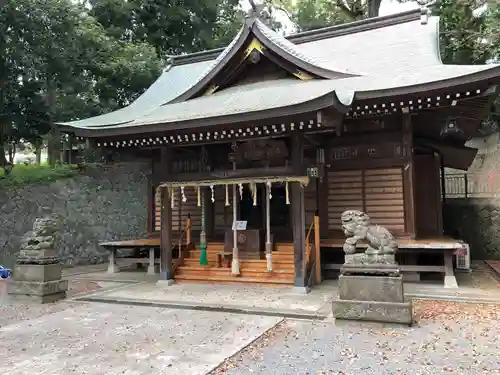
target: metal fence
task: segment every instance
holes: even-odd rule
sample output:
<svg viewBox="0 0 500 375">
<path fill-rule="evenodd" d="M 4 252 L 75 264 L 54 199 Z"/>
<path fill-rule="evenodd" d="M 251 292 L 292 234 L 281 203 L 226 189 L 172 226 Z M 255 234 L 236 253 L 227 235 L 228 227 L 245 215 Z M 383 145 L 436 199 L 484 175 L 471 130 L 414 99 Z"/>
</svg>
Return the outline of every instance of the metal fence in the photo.
<svg viewBox="0 0 500 375">
<path fill-rule="evenodd" d="M 476 173 L 466 172 L 468 173 L 448 174 L 445 175 L 445 188 L 446 198 L 487 198 L 500 196 L 500 174 L 497 172 L 486 172 Z"/>
</svg>

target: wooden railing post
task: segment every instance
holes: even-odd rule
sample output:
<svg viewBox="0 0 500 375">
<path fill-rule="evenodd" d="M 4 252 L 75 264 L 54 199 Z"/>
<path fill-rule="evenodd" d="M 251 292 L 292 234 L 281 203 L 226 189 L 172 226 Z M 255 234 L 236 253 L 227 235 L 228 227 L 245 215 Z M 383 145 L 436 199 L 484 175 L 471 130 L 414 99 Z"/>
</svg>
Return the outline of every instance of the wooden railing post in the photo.
<svg viewBox="0 0 500 375">
<path fill-rule="evenodd" d="M 465 198 L 468 198 L 468 174 L 466 173 L 464 173 L 464 186 L 465 184 L 464 192 Z"/>
<path fill-rule="evenodd" d="M 315 213 L 314 220 L 314 224 L 315 246 L 315 268 L 316 284 L 317 284 L 321 283 L 322 279 L 321 270 L 321 259 L 320 252 L 321 248 L 320 243 L 320 223 L 319 216 Z"/>
<path fill-rule="evenodd" d="M 191 220 L 190 213 L 188 213 L 186 221 L 186 245 L 188 248 L 191 244 Z"/>
</svg>

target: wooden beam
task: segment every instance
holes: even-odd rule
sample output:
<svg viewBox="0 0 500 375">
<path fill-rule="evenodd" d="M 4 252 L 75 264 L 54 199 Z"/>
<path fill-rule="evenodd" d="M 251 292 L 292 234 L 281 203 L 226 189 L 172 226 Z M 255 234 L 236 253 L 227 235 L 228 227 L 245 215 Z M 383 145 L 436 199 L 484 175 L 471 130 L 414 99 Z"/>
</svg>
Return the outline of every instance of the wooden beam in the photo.
<svg viewBox="0 0 500 375">
<path fill-rule="evenodd" d="M 154 208 L 155 192 L 155 187 L 153 186 L 152 179 L 152 174 L 148 175 L 147 184 L 147 189 L 148 193 L 147 200 L 148 209 L 147 228 L 148 234 L 151 235 L 154 231 L 154 220 L 155 212 L 154 214 L 155 206 Z"/>
<path fill-rule="evenodd" d="M 291 207 L 294 245 L 294 288 L 297 292 L 306 293 L 309 291 L 306 278 L 305 239 L 305 213 L 304 190 L 300 183 L 295 182 L 291 184 Z M 295 172 L 302 170 L 304 162 L 304 140 L 301 133 L 296 132 L 292 135 L 291 144 L 291 157 L 292 167 Z"/>
<path fill-rule="evenodd" d="M 413 128 L 410 114 L 403 114 L 402 120 L 403 132 L 403 150 L 407 150 L 407 155 L 402 155 L 405 160 L 405 164 L 403 168 L 403 184 L 405 208 L 405 232 L 415 239 L 416 233 L 415 199 L 415 191 L 414 187 L 415 181 L 414 150 Z"/>
<path fill-rule="evenodd" d="M 172 250 L 172 211 L 170 197 L 167 188 L 162 188 L 161 195 L 161 221 L 160 244 L 160 280 L 173 280 Z"/>
<path fill-rule="evenodd" d="M 172 217 L 171 198 L 167 188 L 162 188 L 161 193 L 161 220 L 160 243 L 160 280 L 173 280 L 172 249 Z M 166 177 L 170 171 L 172 158 L 171 160 L 171 148 L 161 148 L 160 161 L 161 171 L 159 174 Z"/>
</svg>

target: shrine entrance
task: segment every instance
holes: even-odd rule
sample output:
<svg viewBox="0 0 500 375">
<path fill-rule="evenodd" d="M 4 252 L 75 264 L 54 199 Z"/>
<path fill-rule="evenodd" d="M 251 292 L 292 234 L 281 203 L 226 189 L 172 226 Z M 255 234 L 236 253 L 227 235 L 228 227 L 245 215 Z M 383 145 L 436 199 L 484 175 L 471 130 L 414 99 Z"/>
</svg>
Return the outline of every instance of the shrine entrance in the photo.
<svg viewBox="0 0 500 375">
<path fill-rule="evenodd" d="M 256 205 L 254 205 L 254 200 L 253 195 L 249 187 L 245 186 L 243 189 L 242 197 L 239 203 L 239 213 L 238 218 L 242 221 L 247 221 L 247 229 L 263 229 L 265 225 L 265 200 L 263 199 L 265 195 L 265 186 L 257 186 L 257 190 Z"/>
<path fill-rule="evenodd" d="M 247 221 L 247 229 L 261 229 L 265 227 L 266 218 L 265 199 L 266 189 L 264 185 L 257 185 L 257 200 L 256 205 L 254 205 L 253 196 L 249 187 L 245 186 L 243 190 L 242 198 L 239 203 L 239 220 Z M 286 204 L 286 196 L 285 185 L 281 186 L 272 186 L 271 191 L 272 198 L 270 199 L 271 209 L 271 228 L 275 228 L 277 229 L 289 227 L 291 221 L 290 216 L 290 205 Z"/>
<path fill-rule="evenodd" d="M 285 185 L 273 185 L 271 189 L 270 210 L 270 220 L 271 232 L 281 240 L 291 240 L 292 236 L 290 210 L 290 205 L 286 203 L 286 190 Z M 254 204 L 253 196 L 250 188 L 245 186 L 243 190 L 242 198 L 239 203 L 238 220 L 247 221 L 247 229 L 264 229 L 266 224 L 266 216 L 265 199 L 266 189 L 264 184 L 258 184 L 257 190 L 256 204 Z"/>
</svg>

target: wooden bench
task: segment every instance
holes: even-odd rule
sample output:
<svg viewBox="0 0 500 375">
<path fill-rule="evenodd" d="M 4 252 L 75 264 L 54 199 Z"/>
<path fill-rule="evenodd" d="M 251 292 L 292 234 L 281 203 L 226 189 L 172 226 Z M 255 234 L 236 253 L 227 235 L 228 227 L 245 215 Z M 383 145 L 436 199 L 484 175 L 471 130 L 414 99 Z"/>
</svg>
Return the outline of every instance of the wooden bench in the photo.
<svg viewBox="0 0 500 375">
<path fill-rule="evenodd" d="M 115 241 L 100 243 L 100 246 L 110 251 L 108 268 L 107 273 L 118 273 L 120 270 L 116 262 L 116 252 L 120 249 L 149 249 L 149 258 L 126 258 L 130 263 L 141 264 L 148 264 L 147 275 L 154 275 L 158 273 L 158 265 L 160 262 L 159 258 L 155 259 L 155 249 L 160 248 L 160 238 L 145 238 L 147 239 L 142 239 L 119 241 Z"/>
<path fill-rule="evenodd" d="M 466 254 L 469 250 L 468 245 L 464 242 L 445 237 L 440 238 L 435 238 L 412 240 L 414 239 L 397 239 L 399 247 L 398 253 L 406 255 L 412 255 L 424 253 L 427 254 L 442 254 L 443 258 L 443 265 L 410 265 L 400 264 L 400 270 L 408 275 L 413 273 L 416 277 L 408 281 L 420 281 L 419 273 L 424 272 L 434 272 L 444 274 L 444 287 L 449 288 L 458 288 L 458 286 L 454 272 L 453 265 L 453 257 L 459 254 Z M 330 247 L 342 252 L 342 246 L 345 240 L 343 239 L 329 239 L 321 241 L 323 247 Z M 340 270 L 343 264 L 330 263 L 321 265 L 323 270 Z M 357 247 L 361 249 L 368 245 L 360 243 Z"/>
<path fill-rule="evenodd" d="M 232 257 L 233 253 L 231 252 L 222 251 L 216 253 L 217 261 L 217 267 L 219 268 L 223 267 L 223 259 L 225 263 L 227 268 L 229 268 L 231 267 Z"/>
</svg>

